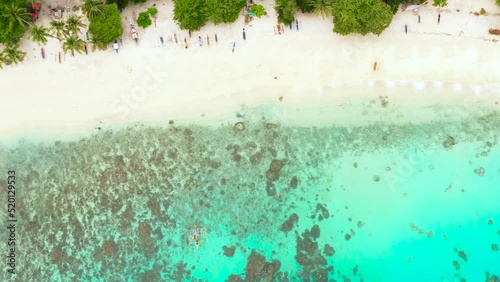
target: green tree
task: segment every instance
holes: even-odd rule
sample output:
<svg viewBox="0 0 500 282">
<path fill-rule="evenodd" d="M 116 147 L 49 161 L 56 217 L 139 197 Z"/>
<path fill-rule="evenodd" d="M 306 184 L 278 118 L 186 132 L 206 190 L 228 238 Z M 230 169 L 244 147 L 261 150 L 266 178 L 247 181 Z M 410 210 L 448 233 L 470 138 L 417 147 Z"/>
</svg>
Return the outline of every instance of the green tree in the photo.
<svg viewBox="0 0 500 282">
<path fill-rule="evenodd" d="M 17 64 L 23 61 L 25 57 L 26 53 L 19 50 L 20 45 L 17 43 L 13 44 L 7 44 L 1 54 L 2 54 L 3 60 L 2 58 L 3 61 L 6 65 Z"/>
<path fill-rule="evenodd" d="M 158 11 L 156 7 L 151 7 L 147 9 L 147 12 L 152 16 L 150 17 L 155 17 L 158 13 Z"/>
<path fill-rule="evenodd" d="M 333 14 L 334 32 L 342 35 L 346 35 L 352 33 L 357 33 L 364 35 L 371 33 L 379 35 L 388 27 L 392 20 L 393 15 L 389 5 L 380 0 L 360 0 L 356 1 L 348 0 L 335 0 L 333 3 Z"/>
<path fill-rule="evenodd" d="M 295 20 L 294 16 L 298 9 L 297 3 L 293 0 L 275 0 L 275 9 L 278 15 L 278 23 L 282 23 L 288 26 L 292 24 Z"/>
<path fill-rule="evenodd" d="M 113 3 L 117 5 L 118 9 L 121 10 L 128 6 L 129 2 L 129 0 L 107 0 L 106 3 L 107 4 L 113 4 Z"/>
<path fill-rule="evenodd" d="M 66 39 L 62 46 L 64 52 L 70 51 L 71 55 L 73 56 L 75 55 L 75 51 L 79 53 L 85 52 L 84 51 L 85 42 L 81 39 L 76 36 L 77 35 L 72 35 Z"/>
<path fill-rule="evenodd" d="M 448 4 L 447 1 L 448 0 L 434 0 L 433 5 L 433 6 L 438 7 L 444 7 Z"/>
<path fill-rule="evenodd" d="M 83 18 L 80 16 L 75 15 L 71 15 L 67 18 L 66 23 L 66 28 L 69 34 L 74 35 L 78 35 L 76 34 L 80 33 L 80 28 L 83 28 L 87 26 L 83 23 Z"/>
<path fill-rule="evenodd" d="M 47 38 L 52 36 L 51 35 L 48 28 L 46 28 L 43 24 L 39 26 L 33 25 L 29 27 L 27 36 L 34 42 L 41 46 L 41 45 L 45 45 L 47 42 Z"/>
<path fill-rule="evenodd" d="M 130 0 L 133 2 L 131 3 L 138 4 L 144 3 L 148 0 Z"/>
<path fill-rule="evenodd" d="M 207 8 L 205 4 L 205 0 L 174 0 L 174 19 L 178 24 L 180 28 L 188 30 L 193 31 L 197 30 L 204 26 L 208 20 Z"/>
<path fill-rule="evenodd" d="M 98 14 L 90 20 L 89 28 L 89 32 L 92 38 L 96 38 L 96 40 L 99 40 L 100 44 L 109 44 L 121 37 L 123 33 L 123 29 L 121 21 L 121 17 L 118 9 L 116 4 L 110 4 L 103 6 L 102 13 Z"/>
<path fill-rule="evenodd" d="M 138 26 L 145 28 L 149 27 L 152 23 L 152 21 L 150 15 L 148 11 L 145 11 L 140 13 L 136 21 Z"/>
<path fill-rule="evenodd" d="M 60 41 L 62 41 L 63 37 L 65 38 L 65 37 L 69 36 L 66 26 L 64 22 L 60 20 L 52 20 L 50 23 L 51 28 L 50 29 L 52 35 Z"/>
<path fill-rule="evenodd" d="M 6 62 L 4 55 L 1 51 L 0 54 L 0 69 L 3 69 L 3 66 Z"/>
<path fill-rule="evenodd" d="M 496 4 L 500 6 L 500 0 L 496 0 Z"/>
<path fill-rule="evenodd" d="M 103 50 L 107 49 L 108 45 L 102 38 L 96 37 L 92 37 L 90 38 L 90 42 L 92 45 L 92 51 L 93 53 L 96 49 Z"/>
<path fill-rule="evenodd" d="M 226 23 L 232 23 L 237 20 L 242 10 L 245 6 L 247 2 L 246 0 L 206 0 L 206 4 L 205 4 L 209 21 L 215 24 Z"/>
<path fill-rule="evenodd" d="M 16 5 L 16 3 L 10 3 L 8 4 L 2 4 L 2 8 L 0 16 L 1 17 L 7 20 L 8 24 L 7 26 L 9 31 L 13 31 L 16 25 L 20 25 L 24 27 L 28 26 L 32 22 L 32 18 L 30 13 L 28 13 L 26 8 Z"/>
<path fill-rule="evenodd" d="M 81 5 L 82 9 L 83 12 L 89 20 L 99 15 L 103 15 L 104 9 L 105 4 L 100 0 L 84 0 L 84 2 L 82 6 Z"/>
<path fill-rule="evenodd" d="M 321 15 L 323 19 L 332 15 L 332 0 L 313 0 L 312 4 L 313 8 L 313 11 L 311 11 L 315 14 Z"/>
<path fill-rule="evenodd" d="M 296 0 L 297 5 L 301 12 L 305 13 L 309 13 L 313 12 L 314 8 L 313 3 L 314 0 Z"/>
</svg>

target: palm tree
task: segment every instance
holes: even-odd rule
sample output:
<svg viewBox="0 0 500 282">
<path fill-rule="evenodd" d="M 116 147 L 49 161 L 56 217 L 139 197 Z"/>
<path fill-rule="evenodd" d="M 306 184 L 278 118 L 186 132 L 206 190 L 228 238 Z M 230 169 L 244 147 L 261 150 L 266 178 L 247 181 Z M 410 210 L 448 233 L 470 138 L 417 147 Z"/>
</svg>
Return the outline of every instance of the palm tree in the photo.
<svg viewBox="0 0 500 282">
<path fill-rule="evenodd" d="M 0 69 L 3 69 L 3 65 L 5 62 L 5 58 L 3 54 L 3 53 L 0 52 Z"/>
<path fill-rule="evenodd" d="M 104 2 L 100 0 L 84 0 L 84 4 L 82 6 L 82 10 L 85 15 L 90 19 L 98 15 L 99 14 L 103 13 L 104 6 Z"/>
<path fill-rule="evenodd" d="M 62 41 L 62 36 L 66 37 L 68 36 L 68 32 L 67 32 L 65 23 L 62 21 L 60 21 L 52 20 L 50 23 L 51 28 L 50 29 L 53 34 L 53 36 L 57 38 L 60 41 Z"/>
<path fill-rule="evenodd" d="M 332 0 L 313 0 L 312 3 L 313 9 L 313 13 L 321 15 L 324 20 L 325 16 L 327 17 L 332 15 Z"/>
<path fill-rule="evenodd" d="M 37 43 L 40 45 L 45 45 L 47 42 L 47 37 L 51 37 L 51 34 L 49 33 L 49 29 L 45 27 L 42 25 L 38 26 L 34 25 L 30 25 L 28 32 L 28 38 L 32 39 L 32 41 Z"/>
<path fill-rule="evenodd" d="M 68 17 L 66 21 L 66 29 L 68 30 L 70 34 L 74 35 L 78 35 L 79 31 L 80 33 L 80 28 L 82 28 L 86 26 L 82 21 L 82 17 L 80 16 L 72 15 Z"/>
<path fill-rule="evenodd" d="M 10 44 L 6 45 L 4 49 L 1 54 L 2 54 L 2 60 L 6 65 L 17 64 L 23 61 L 26 54 L 26 53 L 19 50 L 19 46 L 21 46 L 17 43 L 15 44 Z"/>
<path fill-rule="evenodd" d="M 32 20 L 31 14 L 27 12 L 26 8 L 20 7 L 13 3 L 10 3 L 10 5 L 6 4 L 3 5 L 3 9 L 2 13 L 0 17 L 4 18 L 8 20 L 8 25 L 9 31 L 12 31 L 15 25 L 18 24 L 24 26 L 26 26 L 30 24 Z"/>
<path fill-rule="evenodd" d="M 74 35 L 73 35 L 69 37 L 68 37 L 65 42 L 64 42 L 62 47 L 64 52 L 70 51 L 72 56 L 76 55 L 75 54 L 75 51 L 79 53 L 82 53 L 85 49 L 84 50 L 85 42 L 81 39 L 79 38 Z"/>
</svg>

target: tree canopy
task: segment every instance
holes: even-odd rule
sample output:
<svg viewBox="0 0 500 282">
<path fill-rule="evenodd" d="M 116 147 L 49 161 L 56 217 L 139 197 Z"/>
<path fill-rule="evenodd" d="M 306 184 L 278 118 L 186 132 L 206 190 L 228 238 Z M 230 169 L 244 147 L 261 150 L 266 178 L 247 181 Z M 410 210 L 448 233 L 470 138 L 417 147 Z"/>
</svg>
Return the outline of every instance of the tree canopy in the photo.
<svg viewBox="0 0 500 282">
<path fill-rule="evenodd" d="M 197 30 L 204 26 L 208 20 L 207 6 L 205 4 L 205 0 L 174 0 L 174 19 L 178 24 L 181 29 L 191 30 L 192 31 Z"/>
<path fill-rule="evenodd" d="M 295 20 L 295 14 L 298 10 L 298 6 L 295 0 L 276 0 L 275 3 L 275 9 L 278 15 L 278 22 L 284 24 L 288 26 L 292 24 Z"/>
<path fill-rule="evenodd" d="M 123 28 L 121 22 L 121 17 L 118 9 L 116 4 L 110 4 L 102 6 L 102 12 L 95 15 L 90 21 L 89 28 L 89 32 L 93 38 L 97 39 L 103 44 L 108 44 L 113 42 L 121 36 L 123 32 Z"/>
<path fill-rule="evenodd" d="M 448 4 L 447 1 L 448 0 L 434 0 L 433 5 L 433 6 L 438 7 L 444 7 Z"/>
<path fill-rule="evenodd" d="M 241 11 L 245 6 L 247 2 L 246 0 L 206 0 L 207 12 L 208 17 L 208 21 L 212 22 L 216 25 L 222 23 L 230 23 L 235 22 L 239 15 Z"/>
<path fill-rule="evenodd" d="M 15 43 L 19 42 L 27 27 L 32 21 L 31 16 L 27 9 L 28 3 L 24 0 L 16 0 L 8 1 L 2 0 L 4 1 L 0 1 L 0 42 L 5 44 L 10 43 Z"/>
<path fill-rule="evenodd" d="M 245 7 L 247 0 L 174 0 L 174 20 L 177 22 L 181 29 L 185 29 L 193 31 L 199 29 L 209 21 L 215 24 L 230 23 L 236 21 L 239 16 L 241 11 Z"/>
<path fill-rule="evenodd" d="M 342 35 L 346 35 L 352 33 L 357 33 L 364 35 L 371 33 L 379 35 L 388 27 L 392 20 L 393 15 L 389 6 L 381 0 L 359 0 L 355 1 L 349 0 L 337 0 L 333 2 L 332 14 L 333 13 L 334 32 Z"/>
</svg>

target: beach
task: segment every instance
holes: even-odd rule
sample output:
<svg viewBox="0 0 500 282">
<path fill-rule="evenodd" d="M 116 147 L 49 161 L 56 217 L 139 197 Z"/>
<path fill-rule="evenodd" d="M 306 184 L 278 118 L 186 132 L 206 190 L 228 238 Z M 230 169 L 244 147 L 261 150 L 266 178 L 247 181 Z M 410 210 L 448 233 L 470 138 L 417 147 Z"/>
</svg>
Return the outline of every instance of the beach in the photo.
<svg viewBox="0 0 500 282">
<path fill-rule="evenodd" d="M 129 7 L 123 12 L 124 44 L 117 55 L 112 49 L 74 56 L 64 55 L 62 64 L 57 63 L 56 54 L 61 50 L 57 41 L 52 39 L 46 48 L 47 58 L 42 60 L 37 45 L 24 40 L 21 48 L 28 52 L 24 64 L 2 69 L 3 108 L 0 114 L 3 121 L 0 131 L 3 135 L 14 135 L 25 130 L 47 130 L 89 129 L 100 126 L 101 122 L 114 124 L 138 121 L 156 121 L 183 120 L 217 124 L 218 116 L 254 104 L 268 103 L 290 112 L 298 111 L 303 106 L 315 107 L 326 103 L 339 106 L 349 101 L 377 99 L 374 93 L 391 92 L 390 101 L 426 106 L 443 103 L 468 103 L 473 99 L 498 109 L 500 74 L 496 70 L 500 57 L 494 50 L 499 44 L 495 36 L 488 34 L 488 29 L 494 27 L 499 10 L 490 0 L 466 5 L 458 1 L 451 1 L 443 11 L 441 22 L 437 24 L 438 9 L 429 5 L 420 8 L 421 24 L 412 11 L 397 12 L 392 23 L 381 36 L 339 36 L 332 33 L 331 17 L 327 19 L 298 13 L 299 30 L 286 28 L 283 35 L 275 35 L 276 16 L 271 1 L 264 1 L 268 15 L 244 25 L 242 16 L 235 24 L 204 27 L 189 38 L 186 31 L 179 31 L 172 21 L 172 4 L 158 4 L 159 13 L 156 28 L 139 29 L 140 43 L 136 45 L 128 34 L 128 24 L 132 11 L 140 11 L 152 3 Z M 198 35 L 212 38 L 210 48 L 205 40 L 203 47 L 197 46 Z M 492 15 L 476 16 L 471 13 L 482 7 Z M 166 41 L 174 32 L 179 36 L 179 43 Z M 185 36 L 190 47 L 186 50 L 181 42 Z M 165 47 L 161 47 L 158 34 L 165 38 Z M 243 41 L 241 29 L 246 27 L 247 39 Z M 480 98 L 470 98 L 469 88 Z M 406 23 L 411 28 L 407 35 L 403 27 Z M 400 86 L 411 91 L 403 95 Z M 417 120 L 409 116 L 401 120 Z M 339 115 L 336 120 L 346 121 Z M 235 52 L 230 51 L 236 42 Z M 377 71 L 372 70 L 377 61 Z M 218 34 L 218 43 L 213 39 Z"/>
<path fill-rule="evenodd" d="M 491 1 L 451 1 L 441 11 L 429 4 L 419 7 L 420 24 L 414 11 L 398 12 L 382 36 L 335 35 L 331 19 L 297 13 L 298 24 L 278 35 L 272 0 L 262 2 L 269 14 L 246 25 L 242 16 L 231 25 L 207 26 L 191 34 L 179 30 L 172 20 L 172 3 L 151 2 L 128 7 L 122 12 L 124 35 L 117 54 L 113 49 L 57 58 L 62 47 L 53 39 L 45 47 L 47 58 L 40 58 L 40 47 L 24 39 L 20 48 L 28 53 L 24 63 L 0 70 L 1 105 L 0 112 L 0 171 L 15 171 L 16 260 L 18 273 L 7 278 L 11 281 L 411 281 L 499 281 L 500 214 L 498 209 L 500 169 L 500 107 L 499 36 L 489 35 L 488 28 L 499 28 L 500 9 Z M 130 16 L 155 4 L 159 11 L 155 26 L 139 30 L 139 41 L 136 45 L 129 33 Z M 484 7 L 486 15 L 473 15 Z M 4 209 L 0 217 L 8 217 Z"/>
</svg>

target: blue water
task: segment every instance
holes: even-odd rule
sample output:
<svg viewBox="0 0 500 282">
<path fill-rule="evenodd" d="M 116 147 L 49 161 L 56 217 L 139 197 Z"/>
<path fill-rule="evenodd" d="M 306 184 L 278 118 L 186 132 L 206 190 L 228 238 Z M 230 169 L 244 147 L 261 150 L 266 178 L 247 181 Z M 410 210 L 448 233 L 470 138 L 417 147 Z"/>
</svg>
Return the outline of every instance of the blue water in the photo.
<svg viewBox="0 0 500 282">
<path fill-rule="evenodd" d="M 304 127 L 266 122 L 260 119 L 240 119 L 246 127 L 242 132 L 230 124 L 216 127 L 177 124 L 160 127 L 146 124 L 127 128 L 98 130 L 74 141 L 41 140 L 29 136 L 14 145 L 6 145 L 0 148 L 0 171 L 16 170 L 18 181 L 18 276 L 2 276 L 15 281 L 355 281 L 486 281 L 500 275 L 500 149 L 498 142 L 500 131 L 500 116 L 494 112 L 481 112 L 455 121 L 402 125 L 380 124 L 352 127 Z M 207 232 L 198 249 L 190 236 L 194 224 Z M 286 223 L 293 213 L 298 220 Z"/>
</svg>

